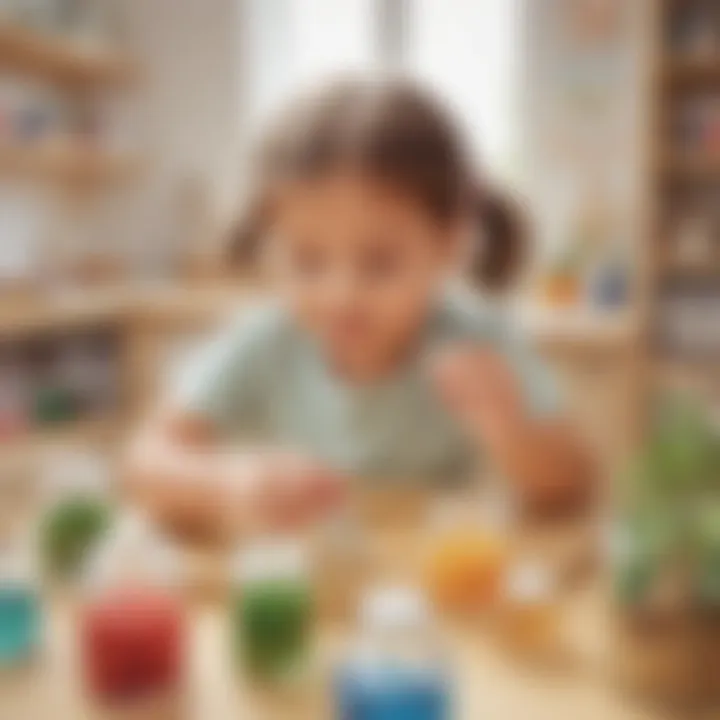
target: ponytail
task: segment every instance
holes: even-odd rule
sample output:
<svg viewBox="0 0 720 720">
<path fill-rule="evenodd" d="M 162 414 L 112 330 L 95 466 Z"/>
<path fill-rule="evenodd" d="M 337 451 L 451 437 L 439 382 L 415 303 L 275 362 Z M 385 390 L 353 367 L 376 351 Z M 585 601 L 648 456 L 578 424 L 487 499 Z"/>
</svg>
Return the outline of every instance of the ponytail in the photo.
<svg viewBox="0 0 720 720">
<path fill-rule="evenodd" d="M 509 196 L 493 191 L 478 192 L 474 200 L 474 213 L 478 220 L 480 230 L 475 237 L 475 245 L 471 260 L 470 275 L 473 283 L 490 293 L 499 293 L 508 289 L 516 279 L 525 258 L 527 243 L 525 220 L 516 201 Z"/>
</svg>

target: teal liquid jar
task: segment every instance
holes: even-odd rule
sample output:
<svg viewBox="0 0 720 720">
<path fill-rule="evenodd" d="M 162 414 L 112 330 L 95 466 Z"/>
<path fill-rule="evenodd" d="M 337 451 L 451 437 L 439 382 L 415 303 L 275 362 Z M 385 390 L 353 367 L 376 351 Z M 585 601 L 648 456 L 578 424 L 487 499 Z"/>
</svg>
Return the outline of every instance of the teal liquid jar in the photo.
<svg viewBox="0 0 720 720">
<path fill-rule="evenodd" d="M 309 664 L 313 618 L 313 604 L 310 579 L 305 556 L 299 545 L 292 543 L 272 542 L 258 545 L 239 554 L 234 570 L 234 587 L 232 603 L 232 640 L 235 657 L 242 668 L 254 679 L 269 682 L 291 682 L 303 675 Z"/>
<path fill-rule="evenodd" d="M 340 666 L 334 678 L 334 717 L 340 720 L 449 720 L 453 717 L 451 677 L 445 655 L 440 649 L 431 620 L 428 606 L 420 594 L 404 588 L 389 588 L 373 592 L 364 600 L 362 608 L 362 626 L 360 636 L 350 655 Z"/>
<path fill-rule="evenodd" d="M 0 669 L 8 669 L 22 665 L 30 661 L 37 651 L 41 634 L 41 613 L 38 586 L 30 561 L 24 554 L 12 548 L 5 548 L 0 553 Z"/>
</svg>

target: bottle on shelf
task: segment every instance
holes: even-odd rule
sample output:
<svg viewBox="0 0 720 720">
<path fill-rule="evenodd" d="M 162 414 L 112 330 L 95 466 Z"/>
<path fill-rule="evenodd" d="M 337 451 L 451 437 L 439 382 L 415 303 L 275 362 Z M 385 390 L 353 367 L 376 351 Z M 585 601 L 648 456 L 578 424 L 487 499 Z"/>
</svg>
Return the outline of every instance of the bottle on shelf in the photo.
<svg viewBox="0 0 720 720">
<path fill-rule="evenodd" d="M 233 570 L 232 625 L 232 640 L 237 660 L 250 676 L 259 681 L 284 684 L 292 684 L 303 678 L 310 662 L 313 616 L 312 580 L 307 555 L 301 543 L 293 540 L 273 539 L 259 542 L 239 553 L 235 561 Z"/>
<path fill-rule="evenodd" d="M 19 358 L 11 356 L 3 356 L 0 360 L 0 441 L 14 439 L 28 431 L 29 420 L 29 378 L 23 367 Z"/>
<path fill-rule="evenodd" d="M 348 720 L 449 720 L 453 715 L 452 675 L 433 620 L 430 607 L 421 593 L 411 588 L 399 587 L 388 587 L 372 590 L 367 594 L 362 603 L 359 637 L 348 659 L 342 663 L 336 675 L 334 685 L 335 716 Z"/>
<path fill-rule="evenodd" d="M 99 546 L 87 567 L 84 588 L 86 594 L 80 620 L 80 641 L 82 670 L 87 692 L 96 704 L 107 706 L 148 704 L 151 708 L 177 708 L 182 701 L 187 659 L 187 611 L 179 593 L 184 580 L 184 568 L 179 553 L 154 529 L 146 518 L 139 514 L 130 514 L 124 518 Z"/>
</svg>

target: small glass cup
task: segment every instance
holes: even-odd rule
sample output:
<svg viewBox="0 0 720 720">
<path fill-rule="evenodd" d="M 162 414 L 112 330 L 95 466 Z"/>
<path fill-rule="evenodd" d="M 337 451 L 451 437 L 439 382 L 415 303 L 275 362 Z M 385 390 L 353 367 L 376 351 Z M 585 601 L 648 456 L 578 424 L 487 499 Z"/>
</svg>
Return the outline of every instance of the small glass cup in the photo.
<svg viewBox="0 0 720 720">
<path fill-rule="evenodd" d="M 292 683 L 303 675 L 308 666 L 314 613 L 311 576 L 306 552 L 299 541 L 267 540 L 239 552 L 233 566 L 232 637 L 236 657 L 246 672 L 256 680 L 274 683 Z"/>
</svg>

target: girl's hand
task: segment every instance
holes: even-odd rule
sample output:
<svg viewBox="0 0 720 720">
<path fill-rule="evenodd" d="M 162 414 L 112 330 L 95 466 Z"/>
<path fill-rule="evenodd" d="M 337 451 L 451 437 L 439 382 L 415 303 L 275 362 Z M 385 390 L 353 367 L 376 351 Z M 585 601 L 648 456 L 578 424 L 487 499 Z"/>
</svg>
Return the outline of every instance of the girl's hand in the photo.
<svg viewBox="0 0 720 720">
<path fill-rule="evenodd" d="M 340 475 L 305 457 L 291 453 L 269 451 L 245 455 L 229 463 L 223 474 L 224 500 L 228 505 L 228 510 L 238 523 L 245 527 L 259 526 L 272 529 L 293 528 L 316 522 L 331 512 L 342 502 L 346 485 L 345 481 Z"/>
<path fill-rule="evenodd" d="M 474 439 L 494 445 L 517 433 L 524 423 L 525 411 L 520 385 L 506 361 L 491 350 L 475 347 L 458 347 L 444 352 L 438 357 L 433 368 L 435 380 L 440 393 L 450 411 Z"/>
</svg>

